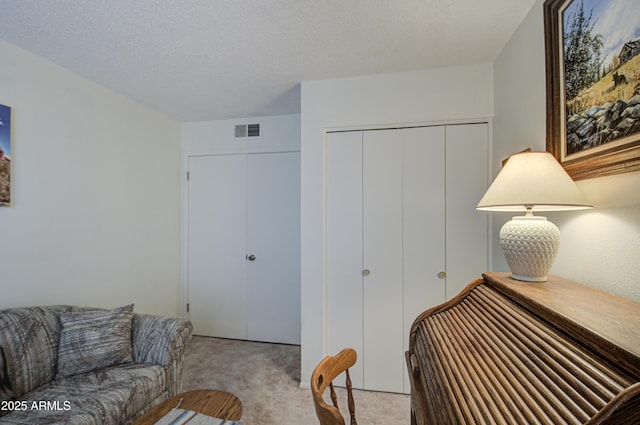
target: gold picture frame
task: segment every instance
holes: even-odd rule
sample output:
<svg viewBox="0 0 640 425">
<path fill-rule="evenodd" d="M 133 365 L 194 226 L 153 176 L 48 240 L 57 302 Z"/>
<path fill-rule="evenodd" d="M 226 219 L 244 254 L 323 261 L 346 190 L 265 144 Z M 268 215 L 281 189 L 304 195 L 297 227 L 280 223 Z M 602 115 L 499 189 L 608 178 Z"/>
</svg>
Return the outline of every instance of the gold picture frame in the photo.
<svg viewBox="0 0 640 425">
<path fill-rule="evenodd" d="M 640 30 L 640 2 L 629 2 L 625 8 L 613 8 L 614 4 L 625 0 L 546 0 L 543 6 L 546 62 L 547 118 L 546 132 L 547 136 L 546 147 L 548 152 L 552 153 L 574 180 L 579 180 L 640 170 L 640 107 L 633 103 L 640 99 L 640 38 L 629 36 L 627 41 L 607 37 L 606 17 L 619 9 L 623 9 L 626 16 L 635 18 L 615 20 L 617 26 L 629 22 L 627 34 L 637 34 Z M 574 31 L 579 25 L 583 26 L 582 37 L 586 31 L 594 48 L 587 57 L 591 62 L 591 83 L 586 84 L 575 76 L 583 72 L 583 68 L 579 68 L 571 44 L 576 37 Z M 626 105 L 630 105 L 637 109 L 629 112 Z"/>
</svg>

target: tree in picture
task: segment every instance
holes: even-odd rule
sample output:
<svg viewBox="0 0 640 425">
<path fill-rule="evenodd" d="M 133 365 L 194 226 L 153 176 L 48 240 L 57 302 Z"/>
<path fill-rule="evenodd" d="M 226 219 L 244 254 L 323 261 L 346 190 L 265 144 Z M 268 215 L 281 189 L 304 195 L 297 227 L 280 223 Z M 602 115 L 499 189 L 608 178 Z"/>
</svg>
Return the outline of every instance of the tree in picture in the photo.
<svg viewBox="0 0 640 425">
<path fill-rule="evenodd" d="M 565 25 L 564 42 L 565 87 L 567 99 L 573 99 L 582 90 L 599 80 L 600 76 L 600 68 L 603 61 L 601 57 L 603 46 L 603 34 L 593 34 L 594 23 L 591 10 L 587 16 L 584 11 L 584 2 L 580 1 L 577 11 L 568 15 L 568 25 Z"/>
</svg>

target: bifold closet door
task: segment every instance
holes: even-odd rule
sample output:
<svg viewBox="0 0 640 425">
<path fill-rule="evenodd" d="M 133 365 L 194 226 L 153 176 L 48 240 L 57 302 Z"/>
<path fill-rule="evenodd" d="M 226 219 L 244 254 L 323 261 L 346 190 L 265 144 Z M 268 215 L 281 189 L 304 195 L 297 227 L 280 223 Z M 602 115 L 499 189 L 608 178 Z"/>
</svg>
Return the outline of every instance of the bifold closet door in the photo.
<svg viewBox="0 0 640 425">
<path fill-rule="evenodd" d="M 363 352 L 361 356 L 363 364 L 364 383 L 365 389 L 395 392 L 403 392 L 403 366 L 401 361 L 403 344 L 403 155 L 401 132 L 397 130 L 380 130 L 363 132 L 363 173 L 363 240 Z"/>
<path fill-rule="evenodd" d="M 327 341 L 329 354 L 348 346 L 357 349 L 359 361 L 351 370 L 353 385 L 358 388 L 395 392 L 408 392 L 404 362 L 405 336 L 414 318 L 427 307 L 444 302 L 445 282 L 437 276 L 445 268 L 444 239 L 444 129 L 440 127 L 397 130 L 354 131 L 328 134 L 326 148 L 326 259 Z"/>
<path fill-rule="evenodd" d="M 346 347 L 353 347 L 358 354 L 359 361 L 349 370 L 354 388 L 363 388 L 363 312 L 363 277 L 362 174 L 362 131 L 331 133 L 327 134 L 326 153 L 326 303 L 327 354 L 334 354 Z"/>
<path fill-rule="evenodd" d="M 189 209 L 188 252 L 190 318 L 194 325 L 194 334 L 227 338 L 245 339 L 247 335 L 247 274 L 246 270 L 247 214 L 247 155 L 219 155 L 217 156 L 195 156 L 189 158 Z"/>
<path fill-rule="evenodd" d="M 428 308 L 444 302 L 446 293 L 446 281 L 440 273 L 445 271 L 445 186 L 444 182 L 445 170 L 445 126 L 440 126 L 401 129 L 403 144 L 403 305 L 403 340 L 402 357 L 408 349 L 410 329 L 416 317 Z M 404 392 L 409 393 L 411 389 L 405 361 L 403 366 Z"/>
<path fill-rule="evenodd" d="M 454 296 L 481 271 L 488 268 L 488 229 L 486 213 L 476 211 L 475 206 L 487 187 L 488 126 L 484 123 L 398 129 L 339 132 L 326 134 L 326 334 L 328 353 L 335 353 L 346 347 L 354 347 L 360 360 L 351 370 L 354 388 L 407 393 L 411 390 L 404 359 L 410 327 L 420 313 Z"/>
<path fill-rule="evenodd" d="M 489 164 L 488 157 L 488 126 L 485 122 L 476 124 L 456 125 L 446 126 L 446 216 L 446 298 L 451 299 L 461 292 L 468 283 L 479 277 L 479 270 L 489 270 L 488 242 L 489 238 L 488 213 L 476 210 L 476 206 L 488 187 Z"/>
</svg>

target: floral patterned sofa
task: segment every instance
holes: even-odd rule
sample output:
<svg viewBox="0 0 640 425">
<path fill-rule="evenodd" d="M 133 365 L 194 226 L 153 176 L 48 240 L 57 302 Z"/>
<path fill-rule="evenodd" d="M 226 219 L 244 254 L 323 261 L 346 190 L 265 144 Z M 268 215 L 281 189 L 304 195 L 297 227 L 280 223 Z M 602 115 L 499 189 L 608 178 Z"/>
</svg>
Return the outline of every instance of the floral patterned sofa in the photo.
<svg viewBox="0 0 640 425">
<path fill-rule="evenodd" d="M 42 425 L 49 424 L 92 425 L 130 424 L 153 406 L 180 392 L 183 357 L 186 345 L 191 336 L 192 326 L 188 320 L 133 313 L 133 304 L 110 310 L 92 309 L 69 306 L 55 306 L 0 309 L 0 424 Z"/>
</svg>

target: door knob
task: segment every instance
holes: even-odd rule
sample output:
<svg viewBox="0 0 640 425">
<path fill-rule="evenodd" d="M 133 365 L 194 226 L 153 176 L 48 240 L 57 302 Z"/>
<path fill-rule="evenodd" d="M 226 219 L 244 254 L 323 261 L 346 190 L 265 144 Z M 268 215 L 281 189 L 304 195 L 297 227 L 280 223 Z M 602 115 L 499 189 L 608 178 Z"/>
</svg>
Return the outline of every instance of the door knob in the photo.
<svg viewBox="0 0 640 425">
<path fill-rule="evenodd" d="M 442 271 L 438 273 L 438 278 L 443 279 L 446 277 L 446 273 Z"/>
<path fill-rule="evenodd" d="M 363 276 L 368 276 L 370 274 L 370 270 L 368 269 L 364 269 L 362 273 Z"/>
<path fill-rule="evenodd" d="M 247 255 L 246 258 L 248 261 L 255 261 L 256 257 L 255 255 L 251 254 L 252 255 Z"/>
</svg>

